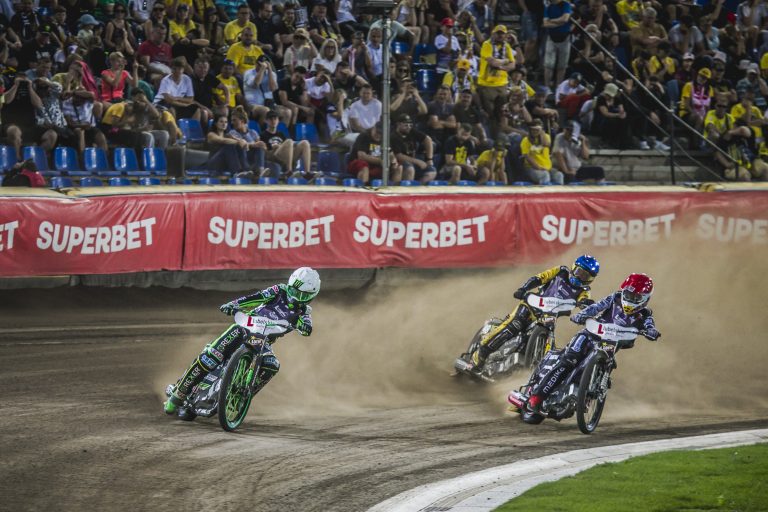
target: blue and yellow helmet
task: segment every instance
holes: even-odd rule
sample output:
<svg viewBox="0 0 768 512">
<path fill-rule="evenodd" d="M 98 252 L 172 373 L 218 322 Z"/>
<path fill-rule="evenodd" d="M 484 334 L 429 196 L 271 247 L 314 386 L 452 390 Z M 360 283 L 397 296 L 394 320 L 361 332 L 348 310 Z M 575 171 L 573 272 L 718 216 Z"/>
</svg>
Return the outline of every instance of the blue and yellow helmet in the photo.
<svg viewBox="0 0 768 512">
<path fill-rule="evenodd" d="M 576 287 L 580 287 L 588 285 L 592 282 L 599 272 L 600 265 L 596 258 L 590 255 L 585 254 L 578 257 L 575 261 L 571 270 L 571 274 L 569 279 L 572 286 Z"/>
</svg>

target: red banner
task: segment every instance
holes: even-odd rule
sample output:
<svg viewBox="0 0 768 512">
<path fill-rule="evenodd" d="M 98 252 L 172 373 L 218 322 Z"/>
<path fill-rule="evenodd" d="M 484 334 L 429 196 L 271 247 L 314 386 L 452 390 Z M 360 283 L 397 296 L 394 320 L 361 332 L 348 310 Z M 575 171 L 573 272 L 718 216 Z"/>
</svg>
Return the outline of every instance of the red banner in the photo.
<svg viewBox="0 0 768 512">
<path fill-rule="evenodd" d="M 96 274 L 174 269 L 188 270 L 289 268 L 304 265 L 326 268 L 406 267 L 441 268 L 533 263 L 576 247 L 591 248 L 657 244 L 685 233 L 712 244 L 768 245 L 768 192 L 705 193 L 694 191 L 668 192 L 589 192 L 522 194 L 380 194 L 363 191 L 279 191 L 269 192 L 223 192 L 117 196 L 76 199 L 0 199 L 0 275 Z"/>
<path fill-rule="evenodd" d="M 169 269 L 180 270 L 184 231 L 183 203 L 174 195 L 126 195 L 88 198 L 0 198 L 0 275 L 7 276 L 71 274 L 104 274 Z"/>
</svg>

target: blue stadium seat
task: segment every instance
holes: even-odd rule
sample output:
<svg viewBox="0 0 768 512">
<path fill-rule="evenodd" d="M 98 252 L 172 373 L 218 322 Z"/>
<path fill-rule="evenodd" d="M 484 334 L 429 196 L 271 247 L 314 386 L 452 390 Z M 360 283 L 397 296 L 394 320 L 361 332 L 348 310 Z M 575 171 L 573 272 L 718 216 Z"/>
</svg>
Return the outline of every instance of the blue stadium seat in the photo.
<svg viewBox="0 0 768 512">
<path fill-rule="evenodd" d="M 258 180 L 258 184 L 263 185 L 271 185 L 278 184 L 278 179 L 273 177 L 260 177 Z"/>
<path fill-rule="evenodd" d="M 492 181 L 490 180 L 485 183 L 486 186 L 502 186 L 506 185 L 502 182 L 500 181 Z"/>
<path fill-rule="evenodd" d="M 175 185 L 179 184 L 190 185 L 194 184 L 194 182 L 191 178 L 187 177 L 181 178 L 173 177 L 171 177 L 166 180 L 166 184 L 169 185 Z"/>
<path fill-rule="evenodd" d="M 569 186 L 583 186 L 588 185 L 587 183 L 580 181 L 573 181 L 566 184 Z"/>
<path fill-rule="evenodd" d="M 410 46 L 407 42 L 393 41 L 391 45 L 392 55 L 405 55 L 410 51 Z"/>
<path fill-rule="evenodd" d="M 217 185 L 221 183 L 220 179 L 216 177 L 202 177 L 198 179 L 198 184 L 201 185 Z"/>
<path fill-rule="evenodd" d="M 228 181 L 229 184 L 238 185 L 248 185 L 252 184 L 252 180 L 250 178 L 246 177 L 231 177 Z"/>
<path fill-rule="evenodd" d="M 289 137 L 291 137 L 292 133 L 284 122 L 280 121 L 281 122 L 278 122 L 277 128 L 278 132 L 281 132 L 285 134 Z"/>
<path fill-rule="evenodd" d="M 54 166 L 57 171 L 72 176 L 80 175 L 81 176 L 86 176 L 92 174 L 82 170 L 79 165 L 76 148 L 59 146 L 54 148 Z"/>
<path fill-rule="evenodd" d="M 432 180 L 427 183 L 428 186 L 448 186 L 449 182 L 446 180 Z"/>
<path fill-rule="evenodd" d="M 338 175 L 343 173 L 341 166 L 341 158 L 339 153 L 335 151 L 319 151 L 317 157 L 318 172 L 319 171 L 329 175 Z"/>
<path fill-rule="evenodd" d="M 69 177 L 52 177 L 50 183 L 50 187 L 56 189 L 73 187 L 73 180 Z"/>
<path fill-rule="evenodd" d="M 154 175 L 165 176 L 167 173 L 167 163 L 165 151 L 159 148 L 143 148 L 142 155 L 143 163 L 143 167 L 146 172 L 150 172 Z"/>
<path fill-rule="evenodd" d="M 373 187 L 379 187 L 383 186 L 383 180 L 381 179 L 374 179 L 370 180 L 370 186 Z"/>
<path fill-rule="evenodd" d="M 437 74 L 435 70 L 431 69 L 420 69 L 415 72 L 414 80 L 420 93 L 426 94 L 430 97 L 437 89 L 438 85 Z"/>
<path fill-rule="evenodd" d="M 617 183 L 613 181 L 602 181 L 597 184 L 603 186 L 608 186 L 617 185 Z"/>
<path fill-rule="evenodd" d="M 33 160 L 39 172 L 51 170 L 48 163 L 47 157 L 43 148 L 39 146 L 27 146 L 23 148 L 23 156 L 24 160 L 31 159 Z"/>
<path fill-rule="evenodd" d="M 0 172 L 4 172 L 13 167 L 17 162 L 17 158 L 15 148 L 11 146 L 4 145 L 0 145 Z"/>
<path fill-rule="evenodd" d="M 96 177 L 83 177 L 80 181 L 80 187 L 99 187 L 104 185 L 101 179 Z"/>
<path fill-rule="evenodd" d="M 111 176 L 117 176 L 121 173 L 117 171 L 112 171 L 109 166 L 107 154 L 103 149 L 96 147 L 90 147 L 85 149 L 83 157 L 85 171 L 88 175 Z"/>
<path fill-rule="evenodd" d="M 459 180 L 457 183 L 458 186 L 476 186 L 477 184 L 477 182 L 476 181 L 468 180 Z"/>
<path fill-rule="evenodd" d="M 183 139 L 185 142 L 200 143 L 206 141 L 200 121 L 192 118 L 182 118 L 178 120 L 178 125 L 183 135 Z"/>
<path fill-rule="evenodd" d="M 108 182 L 109 186 L 130 186 L 132 185 L 131 180 L 125 177 L 111 177 Z"/>
<path fill-rule="evenodd" d="M 249 128 L 254 130 L 258 133 L 260 133 L 261 129 L 257 120 L 252 119 L 248 121 L 248 126 Z"/>
<path fill-rule="evenodd" d="M 524 181 L 516 181 L 511 184 L 514 186 L 530 186 L 534 184 L 532 182 Z"/>
<path fill-rule="evenodd" d="M 355 178 L 347 178 L 342 181 L 343 186 L 352 187 L 361 187 L 364 185 L 362 180 Z"/>
<path fill-rule="evenodd" d="M 417 68 L 436 65 L 437 55 L 438 52 L 436 47 L 431 44 L 417 44 L 414 49 L 413 58 L 413 66 Z"/>
<path fill-rule="evenodd" d="M 320 141 L 316 126 L 314 124 L 304 123 L 296 123 L 295 128 L 295 141 L 307 140 L 313 145 L 317 145 Z"/>
<path fill-rule="evenodd" d="M 337 185 L 337 181 L 335 178 L 325 177 L 321 177 L 314 180 L 314 184 L 320 186 L 333 186 Z"/>
<path fill-rule="evenodd" d="M 142 177 L 138 179 L 138 184 L 144 186 L 154 186 L 161 185 L 161 182 L 159 178 L 155 177 Z"/>
<path fill-rule="evenodd" d="M 147 171 L 140 171 L 136 154 L 133 148 L 114 148 L 114 167 L 116 171 L 131 176 L 148 176 L 151 174 Z"/>
<path fill-rule="evenodd" d="M 291 185 L 305 185 L 308 183 L 306 179 L 298 177 L 291 177 L 286 180 L 286 184 Z"/>
<path fill-rule="evenodd" d="M 401 186 L 420 186 L 421 182 L 418 180 L 403 180 L 398 184 Z"/>
</svg>

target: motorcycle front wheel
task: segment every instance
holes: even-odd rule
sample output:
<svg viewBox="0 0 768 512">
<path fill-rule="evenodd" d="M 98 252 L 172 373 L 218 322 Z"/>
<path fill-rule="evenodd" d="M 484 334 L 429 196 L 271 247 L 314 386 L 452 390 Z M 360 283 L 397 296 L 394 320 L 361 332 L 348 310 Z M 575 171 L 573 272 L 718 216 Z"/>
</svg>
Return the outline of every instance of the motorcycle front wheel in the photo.
<svg viewBox="0 0 768 512">
<path fill-rule="evenodd" d="M 549 333 L 547 329 L 541 326 L 536 326 L 532 331 L 527 341 L 524 357 L 524 363 L 526 367 L 533 368 L 537 366 L 543 357 L 544 355 Z"/>
<path fill-rule="evenodd" d="M 230 358 L 223 375 L 218 400 L 218 419 L 222 428 L 227 431 L 233 431 L 240 426 L 247 414 L 252 397 L 250 386 L 250 381 L 254 373 L 249 371 L 255 355 L 250 349 L 243 344 Z"/>
<path fill-rule="evenodd" d="M 606 397 L 601 395 L 599 387 L 607 369 L 604 358 L 594 355 L 586 365 L 583 370 L 577 394 L 577 400 L 576 415 L 580 431 L 585 434 L 591 434 L 597 428 L 603 409 Z"/>
</svg>

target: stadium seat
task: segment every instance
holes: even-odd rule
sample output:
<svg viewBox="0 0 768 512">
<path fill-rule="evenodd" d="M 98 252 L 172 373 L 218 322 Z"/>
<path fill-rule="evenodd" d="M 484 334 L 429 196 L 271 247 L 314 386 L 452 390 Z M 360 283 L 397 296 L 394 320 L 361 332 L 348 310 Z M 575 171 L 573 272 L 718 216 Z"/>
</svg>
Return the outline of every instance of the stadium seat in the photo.
<svg viewBox="0 0 768 512">
<path fill-rule="evenodd" d="M 427 183 L 428 186 L 448 186 L 449 182 L 446 180 L 432 180 Z"/>
<path fill-rule="evenodd" d="M 437 58 L 437 48 L 431 44 L 417 44 L 414 49 L 413 58 L 413 67 L 418 68 L 428 66 L 435 66 Z"/>
<path fill-rule="evenodd" d="M 260 133 L 261 129 L 257 120 L 252 120 L 252 119 L 248 121 L 248 125 L 249 129 L 253 129 L 254 130 L 258 133 Z"/>
<path fill-rule="evenodd" d="M 112 171 L 109 166 L 107 154 L 103 149 L 95 147 L 90 147 L 85 149 L 83 157 L 85 171 L 88 175 L 111 176 L 119 176 L 119 171 Z"/>
<path fill-rule="evenodd" d="M 370 180 L 370 186 L 373 187 L 382 187 L 383 185 L 383 180 L 381 179 L 374 179 Z"/>
<path fill-rule="evenodd" d="M 229 184 L 238 185 L 250 185 L 252 184 L 252 180 L 250 178 L 246 177 L 231 177 L 228 181 Z"/>
<path fill-rule="evenodd" d="M 137 157 L 133 148 L 114 148 L 114 167 L 116 171 L 131 176 L 143 176 L 145 177 L 151 174 L 147 171 L 141 171 L 139 168 Z"/>
<path fill-rule="evenodd" d="M 580 181 L 573 181 L 568 183 L 565 185 L 572 186 L 583 186 L 588 185 L 587 183 Z"/>
<path fill-rule="evenodd" d="M 43 148 L 39 146 L 27 146 L 23 148 L 23 156 L 24 160 L 31 159 L 33 160 L 39 172 L 51 170 L 48 163 L 47 157 Z"/>
<path fill-rule="evenodd" d="M 182 178 L 172 177 L 171 177 L 166 180 L 166 184 L 169 185 L 182 185 L 180 184 L 186 185 L 190 185 L 194 184 L 194 182 L 191 178 L 187 177 Z"/>
<path fill-rule="evenodd" d="M 320 141 L 316 126 L 314 124 L 304 123 L 296 123 L 295 128 L 295 141 L 307 140 L 313 145 L 317 145 Z"/>
<path fill-rule="evenodd" d="M 146 172 L 150 172 L 154 175 L 165 176 L 167 173 L 167 164 L 165 151 L 159 148 L 143 148 L 142 155 L 143 163 L 143 167 Z"/>
<path fill-rule="evenodd" d="M 56 171 L 72 176 L 86 176 L 91 174 L 81 169 L 78 161 L 77 152 L 74 148 L 70 147 L 59 146 L 54 148 L 54 166 Z"/>
<path fill-rule="evenodd" d="M 291 177 L 286 180 L 286 184 L 291 185 L 305 185 L 308 183 L 306 179 L 298 177 Z"/>
<path fill-rule="evenodd" d="M 417 180 L 403 180 L 398 184 L 401 186 L 420 186 L 421 182 Z"/>
<path fill-rule="evenodd" d="M 506 185 L 502 182 L 500 181 L 492 181 L 490 180 L 485 183 L 486 186 L 502 186 Z"/>
<path fill-rule="evenodd" d="M 221 182 L 219 178 L 215 177 L 202 177 L 198 179 L 198 184 L 201 185 L 216 185 L 221 184 Z"/>
<path fill-rule="evenodd" d="M 598 182 L 598 185 L 604 186 L 608 186 L 617 185 L 617 183 L 613 181 L 600 181 L 602 182 Z"/>
<path fill-rule="evenodd" d="M 514 186 L 530 186 L 534 184 L 532 182 L 524 181 L 516 181 L 511 184 Z"/>
<path fill-rule="evenodd" d="M 391 45 L 392 55 L 405 55 L 410 51 L 410 46 L 407 42 L 393 41 Z"/>
<path fill-rule="evenodd" d="M 0 145 L 0 172 L 6 171 L 13 167 L 17 162 L 17 158 L 15 148 L 11 146 L 4 145 Z"/>
<path fill-rule="evenodd" d="M 178 124 L 179 128 L 182 132 L 184 142 L 201 143 L 206 141 L 200 121 L 192 118 L 183 118 L 178 120 Z"/>
<path fill-rule="evenodd" d="M 415 74 L 414 80 L 420 93 L 430 96 L 437 90 L 438 85 L 437 74 L 435 70 L 431 69 L 418 69 Z"/>
<path fill-rule="evenodd" d="M 104 185 L 101 179 L 96 177 L 83 177 L 80 181 L 80 187 L 99 187 Z"/>
<path fill-rule="evenodd" d="M 476 186 L 477 184 L 477 182 L 472 180 L 459 180 L 456 184 L 459 186 Z"/>
<path fill-rule="evenodd" d="M 329 175 L 338 175 L 343 173 L 341 166 L 341 158 L 339 153 L 335 151 L 319 151 L 317 157 L 317 161 L 318 171 L 322 172 Z"/>
<path fill-rule="evenodd" d="M 291 132 L 288 127 L 284 122 L 280 121 L 281 122 L 278 122 L 277 128 L 278 132 L 281 132 L 285 134 L 289 137 L 291 137 Z"/>
<path fill-rule="evenodd" d="M 278 184 L 278 179 L 273 177 L 260 177 L 258 180 L 258 184 L 263 185 L 271 185 Z"/>
<path fill-rule="evenodd" d="M 361 187 L 364 185 L 362 180 L 355 178 L 347 178 L 342 181 L 343 186 L 352 187 Z"/>
<path fill-rule="evenodd" d="M 314 180 L 314 184 L 320 186 L 333 186 L 337 185 L 337 181 L 335 178 L 325 177 L 319 177 Z"/>
<path fill-rule="evenodd" d="M 161 185 L 161 182 L 159 178 L 155 177 L 142 177 L 138 179 L 138 184 L 144 186 L 152 186 Z"/>
<path fill-rule="evenodd" d="M 125 177 L 111 177 L 108 182 L 109 186 L 130 186 L 132 185 L 131 180 Z"/>
<path fill-rule="evenodd" d="M 73 180 L 69 177 L 60 177 L 52 177 L 50 183 L 50 187 L 56 189 L 73 187 Z"/>
</svg>

